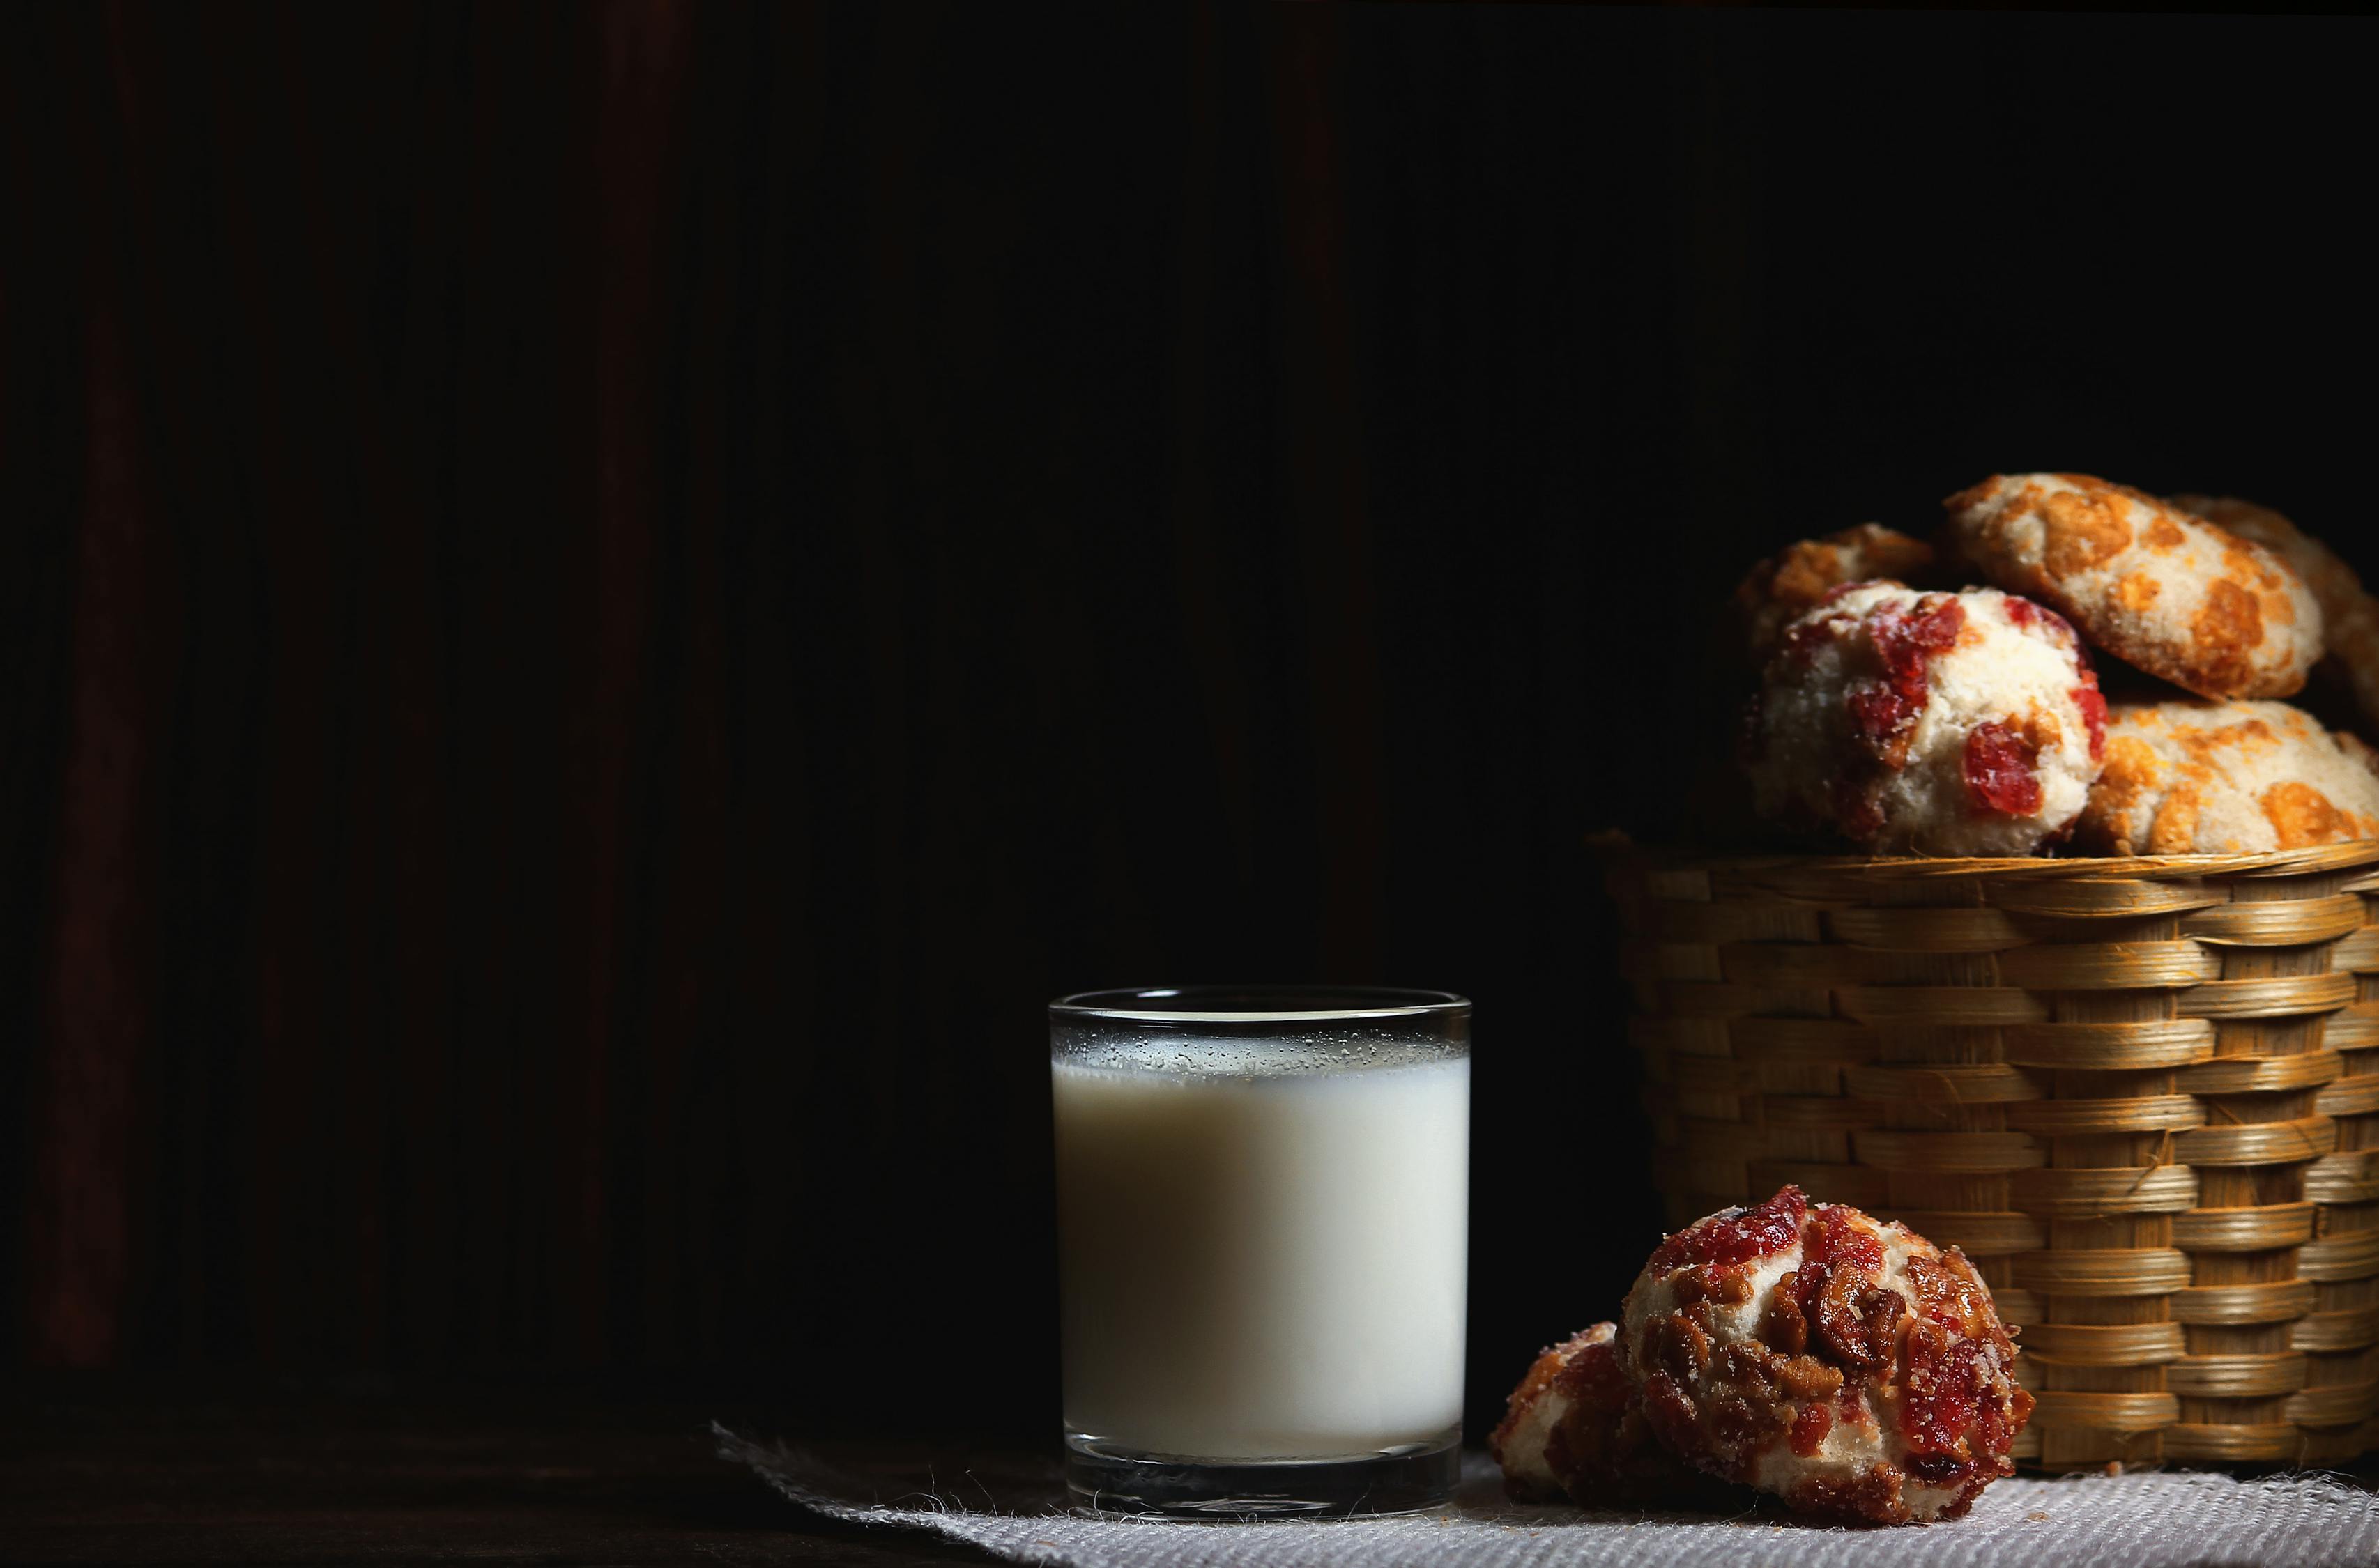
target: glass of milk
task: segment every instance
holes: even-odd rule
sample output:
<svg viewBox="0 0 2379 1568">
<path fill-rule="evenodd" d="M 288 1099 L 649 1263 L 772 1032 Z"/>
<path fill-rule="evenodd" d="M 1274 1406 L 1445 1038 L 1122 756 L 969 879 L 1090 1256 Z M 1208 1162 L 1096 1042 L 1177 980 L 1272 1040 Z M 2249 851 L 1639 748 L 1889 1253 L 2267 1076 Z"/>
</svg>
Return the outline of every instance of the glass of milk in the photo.
<svg viewBox="0 0 2379 1568">
<path fill-rule="evenodd" d="M 1446 1502 L 1457 1478 L 1464 1365 L 1470 1004 L 1451 993 L 1365 989 L 1199 987 L 1081 994 L 1051 1004 L 1051 1048 L 1060 1247 L 1065 1435 L 1069 1484 L 1080 1502 L 1105 1509 L 1196 1517 L 1419 1510 Z"/>
</svg>

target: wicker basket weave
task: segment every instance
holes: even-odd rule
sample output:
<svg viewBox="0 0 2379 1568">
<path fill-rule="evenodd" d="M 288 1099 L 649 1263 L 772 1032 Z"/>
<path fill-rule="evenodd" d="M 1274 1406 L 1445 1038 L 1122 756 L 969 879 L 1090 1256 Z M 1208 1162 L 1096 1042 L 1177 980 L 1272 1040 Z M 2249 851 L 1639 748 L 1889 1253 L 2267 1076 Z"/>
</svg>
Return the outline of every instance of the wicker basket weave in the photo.
<svg viewBox="0 0 2379 1568">
<path fill-rule="evenodd" d="M 2336 1464 L 2379 1444 L 2379 839 L 2263 855 L 2078 860 L 1900 860 L 1621 857 L 1611 874 L 1630 934 L 1624 958 L 1670 1224 L 1796 1183 L 1817 1199 L 1857 1203 L 1968 1252 L 2021 1335 L 2020 1378 L 2039 1401 L 2017 1456 L 2049 1470 L 2124 1463 Z"/>
</svg>

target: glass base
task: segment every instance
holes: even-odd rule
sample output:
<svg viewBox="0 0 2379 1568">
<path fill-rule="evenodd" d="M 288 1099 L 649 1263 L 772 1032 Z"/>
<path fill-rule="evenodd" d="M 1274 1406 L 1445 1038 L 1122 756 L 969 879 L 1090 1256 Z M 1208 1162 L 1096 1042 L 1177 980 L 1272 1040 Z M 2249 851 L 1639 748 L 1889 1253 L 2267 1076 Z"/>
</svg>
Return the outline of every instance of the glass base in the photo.
<svg viewBox="0 0 2379 1568">
<path fill-rule="evenodd" d="M 1204 1460 L 1137 1453 L 1091 1437 L 1068 1435 L 1065 1477 L 1076 1505 L 1104 1512 L 1185 1520 L 1401 1514 L 1427 1511 L 1450 1503 L 1459 1479 L 1461 1458 L 1458 1428 L 1431 1441 L 1326 1459 Z"/>
</svg>

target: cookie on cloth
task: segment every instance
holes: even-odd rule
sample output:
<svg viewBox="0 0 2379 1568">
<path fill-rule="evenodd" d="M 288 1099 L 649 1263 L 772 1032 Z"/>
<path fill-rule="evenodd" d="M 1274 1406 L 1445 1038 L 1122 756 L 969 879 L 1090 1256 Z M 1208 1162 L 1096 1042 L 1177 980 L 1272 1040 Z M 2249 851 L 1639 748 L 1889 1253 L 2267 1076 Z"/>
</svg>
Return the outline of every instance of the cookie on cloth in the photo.
<svg viewBox="0 0 2379 1568">
<path fill-rule="evenodd" d="M 1491 1453 L 1503 1471 L 1507 1492 L 1525 1501 L 1570 1501 L 1583 1507 L 1722 1505 L 1726 1490 L 1715 1480 L 1681 1464 L 1654 1440 L 1616 1352 L 1616 1324 L 1600 1321 L 1541 1353 L 1508 1398 L 1506 1415 L 1488 1440 Z"/>
<path fill-rule="evenodd" d="M 1732 604 L 1753 663 L 1762 665 L 1774 651 L 1786 626 L 1815 607 L 1828 592 L 1845 584 L 1872 580 L 1907 580 L 1924 577 L 1932 568 L 1936 555 L 1930 544 L 1869 522 L 1817 538 L 1798 541 L 1754 568 L 1735 589 Z"/>
<path fill-rule="evenodd" d="M 1761 815 L 1787 823 L 1830 826 L 1868 850 L 1943 855 L 2023 855 L 2058 838 L 2077 815 L 2098 772 L 2103 701 L 2073 629 L 2051 610 L 1994 589 L 1924 594 L 1889 582 L 1842 586 L 1788 628 L 1745 718 L 1742 752 Z"/>
<path fill-rule="evenodd" d="M 2370 749 L 2354 737 L 2328 733 L 2309 715 L 2282 702 L 2176 702 L 2115 705 L 2108 714 L 2105 766 L 2076 827 L 2075 845 L 2092 853 L 2117 854 L 2257 853 L 2379 836 L 2379 779 L 2369 765 Z"/>
<path fill-rule="evenodd" d="M 2136 489 L 2082 474 L 1999 475 L 1948 499 L 1944 538 L 1952 554 L 1997 586 L 2040 599 L 2067 614 L 2092 645 L 2199 695 L 2215 698 L 2285 696 L 2299 691 L 2323 647 L 2323 617 L 2311 589 L 2276 553 Z"/>
<path fill-rule="evenodd" d="M 1714 1213 L 1664 1240 L 1625 1298 L 1622 1352 L 1655 1436 L 1675 1454 L 1709 1473 L 1775 1494 L 1797 1511 L 1882 1525 L 1961 1517 L 1990 1482 L 2012 1473 L 2011 1443 L 2030 1416 L 2032 1398 L 2010 1378 L 2016 1349 L 1984 1285 L 1956 1248 L 1945 1252 L 1909 1230 L 1843 1205 L 1813 1204 L 1789 1185 L 1763 1204 Z"/>
<path fill-rule="evenodd" d="M 2326 662 L 2345 679 L 2365 720 L 2379 728 L 2379 606 L 2349 565 L 2322 542 L 2301 532 L 2284 514 L 2238 498 L 2176 495 L 2171 502 L 2284 558 L 2304 581 L 2322 610 Z"/>
</svg>

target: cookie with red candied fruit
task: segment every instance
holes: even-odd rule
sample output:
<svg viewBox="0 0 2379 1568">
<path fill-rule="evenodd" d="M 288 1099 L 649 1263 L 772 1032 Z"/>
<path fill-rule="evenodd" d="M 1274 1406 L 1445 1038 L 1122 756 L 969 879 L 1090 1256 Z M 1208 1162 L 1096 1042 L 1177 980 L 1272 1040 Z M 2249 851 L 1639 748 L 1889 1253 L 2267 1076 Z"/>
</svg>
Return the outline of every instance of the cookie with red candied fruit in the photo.
<svg viewBox="0 0 2379 1568">
<path fill-rule="evenodd" d="M 2211 698 L 2286 696 L 2300 690 L 2324 646 L 2322 609 L 2296 570 L 2272 550 L 2146 493 L 2087 475 L 2038 473 L 1997 476 L 1947 499 L 1943 542 L 1952 557 L 2003 590 L 2029 596 L 2065 613 L 2093 646 L 2198 695 Z"/>
<path fill-rule="evenodd" d="M 1524 1501 L 1569 1501 L 1582 1507 L 1723 1506 L 1728 1493 L 1721 1482 L 1680 1463 L 1654 1440 L 1616 1352 L 1616 1324 L 1599 1322 L 1541 1353 L 1508 1398 L 1506 1415 L 1489 1438 L 1489 1450 L 1503 1472 L 1507 1492 Z"/>
<path fill-rule="evenodd" d="M 1839 587 L 1787 629 L 1745 721 L 1742 753 L 1760 814 L 1788 824 L 1828 826 L 1870 851 L 1944 855 L 2024 855 L 2059 839 L 2080 812 L 2100 766 L 2104 703 L 2080 638 L 2055 611 L 1995 589 L 1924 594 L 1890 582 Z"/>
<path fill-rule="evenodd" d="M 2088 852 L 2112 854 L 2262 853 L 2379 836 L 2379 777 L 2374 777 L 2371 749 L 2350 733 L 2325 731 L 2313 717 L 2285 703 L 2181 701 L 2114 705 L 2108 718 L 2107 762 L 2076 828 L 2075 844 Z"/>
<path fill-rule="evenodd" d="M 1871 522 L 1793 544 L 1756 566 L 1738 585 L 1733 597 L 1733 614 L 1755 668 L 1774 653 L 1787 625 L 1817 606 L 1831 590 L 1849 583 L 1878 580 L 1914 581 L 1928 573 L 1935 561 L 1935 550 L 1927 543 Z"/>
<path fill-rule="evenodd" d="M 1763 1204 L 1715 1213 L 1665 1239 L 1625 1299 L 1620 1350 L 1654 1436 L 1675 1455 L 1709 1474 L 1777 1495 L 1796 1511 L 1880 1525 L 1961 1517 L 1990 1482 L 2012 1473 L 2011 1444 L 2032 1411 L 2032 1398 L 2011 1380 L 2016 1349 L 1983 1283 L 1956 1248 L 1944 1252 L 1911 1231 L 1844 1205 L 1813 1204 L 1789 1185 Z"/>
</svg>

